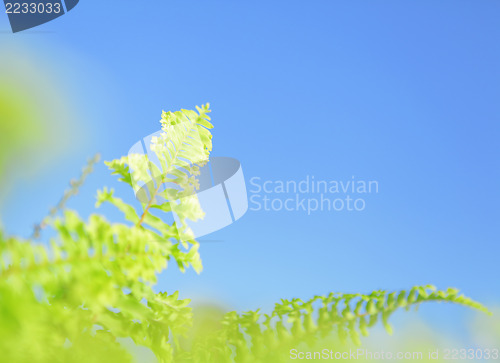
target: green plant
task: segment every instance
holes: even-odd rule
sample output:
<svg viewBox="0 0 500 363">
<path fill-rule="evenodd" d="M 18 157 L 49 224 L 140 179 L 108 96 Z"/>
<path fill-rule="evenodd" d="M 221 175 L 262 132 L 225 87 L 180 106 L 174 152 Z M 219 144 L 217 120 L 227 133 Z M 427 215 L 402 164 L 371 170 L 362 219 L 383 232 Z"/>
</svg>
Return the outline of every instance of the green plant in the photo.
<svg viewBox="0 0 500 363">
<path fill-rule="evenodd" d="M 151 348 L 159 361 L 232 362 L 286 361 L 289 348 L 305 342 L 311 344 L 318 339 L 335 336 L 340 345 L 349 338 L 356 344 L 360 344 L 359 334 L 368 335 L 368 328 L 380 320 L 390 333 L 388 319 L 395 310 L 434 301 L 459 304 L 487 312 L 486 308 L 452 289 L 440 291 L 431 286 L 415 287 L 407 291 L 394 292 L 376 291 L 368 295 L 356 294 L 332 294 L 305 301 L 297 299 L 280 301 L 271 314 L 228 312 L 220 321 L 199 333 L 189 332 L 193 316 L 187 300 L 179 300 L 178 294 L 156 293 L 153 289 L 159 273 L 166 269 L 169 262 L 175 262 L 182 271 L 190 267 L 200 272 L 202 267 L 197 244 L 185 221 L 204 218 L 195 193 L 198 186 L 196 176 L 207 161 L 212 147 L 210 108 L 206 105 L 194 111 L 163 112 L 162 117 L 162 135 L 153 139 L 151 148 L 156 154 L 161 166 L 151 163 L 147 155 L 132 155 L 106 163 L 113 173 L 137 192 L 143 202 L 142 213 L 114 195 L 114 191 L 105 188 L 97 193 L 97 204 L 110 203 L 124 213 L 125 223 L 112 223 L 95 213 L 85 222 L 74 211 L 64 210 L 61 217 L 49 216 L 42 225 L 52 227 L 55 233 L 49 245 L 0 235 L 0 348 L 3 360 L 9 362 L 124 362 L 133 360 L 130 354 L 117 342 L 117 338 L 131 338 L 136 344 Z M 165 224 L 162 214 L 171 212 L 178 216 L 177 223 Z M 172 186 L 162 190 L 162 185 Z"/>
</svg>

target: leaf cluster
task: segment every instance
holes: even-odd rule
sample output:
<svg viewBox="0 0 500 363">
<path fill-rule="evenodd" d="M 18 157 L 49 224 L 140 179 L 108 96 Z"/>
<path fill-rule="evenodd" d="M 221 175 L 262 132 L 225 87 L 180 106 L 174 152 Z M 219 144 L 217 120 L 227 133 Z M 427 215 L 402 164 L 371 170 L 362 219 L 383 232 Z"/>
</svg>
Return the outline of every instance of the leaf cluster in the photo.
<svg viewBox="0 0 500 363">
<path fill-rule="evenodd" d="M 360 335 L 368 335 L 368 329 L 379 321 L 392 333 L 388 318 L 398 309 L 416 306 L 424 302 L 449 302 L 485 311 L 484 307 L 452 289 L 441 291 L 431 286 L 415 287 L 408 291 L 394 292 L 376 291 L 368 295 L 334 293 L 304 301 L 298 299 L 282 300 L 269 315 L 254 311 L 241 314 L 228 312 L 216 326 L 202 334 L 189 336 L 193 315 L 188 300 L 179 298 L 179 293 L 156 292 L 154 288 L 159 274 L 172 262 L 183 272 L 191 266 L 198 274 L 202 269 L 199 247 L 187 223 L 204 217 L 196 196 L 198 169 L 205 165 L 213 148 L 208 104 L 193 111 L 163 112 L 161 122 L 162 132 L 151 140 L 152 154 L 134 154 L 107 162 L 109 169 L 136 192 L 142 204 L 142 211 L 116 196 L 112 189 L 104 188 L 98 192 L 96 206 L 108 202 L 124 214 L 123 223 L 111 223 L 103 215 L 93 214 L 85 221 L 75 211 L 65 210 L 59 218 L 53 214 L 43 221 L 54 230 L 54 237 L 45 243 L 0 235 L 0 349 L 4 362 L 127 362 L 134 360 L 120 342 L 120 338 L 132 339 L 135 344 L 149 348 L 160 362 L 184 361 L 205 362 L 235 362 L 283 361 L 287 348 L 302 343 L 313 344 L 318 338 L 335 335 L 341 343 L 349 339 L 360 345 Z M 167 224 L 164 217 L 170 213 L 176 214 L 176 222 Z"/>
</svg>

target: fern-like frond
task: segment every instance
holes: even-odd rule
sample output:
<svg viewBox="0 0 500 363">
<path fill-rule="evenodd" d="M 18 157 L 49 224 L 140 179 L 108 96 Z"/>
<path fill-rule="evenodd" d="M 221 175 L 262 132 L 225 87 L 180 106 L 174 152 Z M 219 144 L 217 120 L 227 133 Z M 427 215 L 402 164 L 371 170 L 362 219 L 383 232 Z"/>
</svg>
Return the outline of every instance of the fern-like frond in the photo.
<svg viewBox="0 0 500 363">
<path fill-rule="evenodd" d="M 180 338 L 188 332 L 193 316 L 188 300 L 179 298 L 178 293 L 169 294 L 153 290 L 158 276 L 172 261 L 183 271 L 190 266 L 199 273 L 202 267 L 197 244 L 186 225 L 186 221 L 204 217 L 196 197 L 198 169 L 207 162 L 212 147 L 209 109 L 207 105 L 193 111 L 163 112 L 162 117 L 162 131 L 150 144 L 153 155 L 134 154 L 105 163 L 119 179 L 133 188 L 143 184 L 146 196 L 142 212 L 114 195 L 114 190 L 105 188 L 97 193 L 97 206 L 109 202 L 124 214 L 125 223 L 112 223 L 96 213 L 84 220 L 75 212 L 67 210 L 57 219 L 54 213 L 43 222 L 53 228 L 54 236 L 47 245 L 5 236 L 0 232 L 0 348 L 3 362 L 128 362 L 132 360 L 127 351 L 117 342 L 117 338 L 128 338 L 154 352 L 159 362 L 280 362 L 286 359 L 288 348 L 303 343 L 311 344 L 319 339 L 334 336 L 339 343 L 350 340 L 356 344 L 360 344 L 360 335 L 368 335 L 368 328 L 380 321 L 390 334 L 389 316 L 399 309 L 407 309 L 425 302 L 449 302 L 488 312 L 482 305 L 462 295 L 455 289 L 440 291 L 431 286 L 418 286 L 408 291 L 393 292 L 377 291 L 370 294 L 331 294 L 304 301 L 298 299 L 282 300 L 268 316 L 257 311 L 227 313 L 218 326 L 205 335 L 193 338 L 188 347 Z M 168 224 L 156 213 L 176 213 L 177 223 Z M 59 206 L 64 206 L 65 198 Z"/>
<path fill-rule="evenodd" d="M 194 252 L 182 251 L 176 243 L 161 238 L 154 232 L 144 228 L 110 223 L 100 216 L 92 215 L 87 223 L 71 211 L 66 211 L 63 217 L 54 221 L 53 225 L 59 235 L 50 246 L 10 238 L 0 243 L 0 306 L 5 306 L 7 292 L 19 304 L 24 305 L 23 310 L 37 312 L 37 319 L 24 319 L 22 315 L 17 316 L 14 311 L 9 315 L 22 328 L 15 333 L 4 326 L 11 337 L 4 342 L 14 340 L 21 342 L 35 340 L 43 345 L 43 349 L 52 353 L 61 350 L 65 339 L 72 343 L 83 340 L 86 333 L 98 327 L 114 337 L 127 337 L 149 348 L 161 357 L 171 353 L 171 346 L 175 343 L 168 338 L 169 334 L 182 335 L 191 323 L 191 309 L 187 307 L 188 300 L 179 300 L 177 294 L 156 293 L 153 288 L 157 281 L 157 275 L 166 268 L 168 261 L 172 259 L 184 267 L 200 263 Z M 49 344 L 33 337 L 37 330 L 46 328 L 48 322 L 56 329 L 52 337 L 60 339 Z M 11 356 L 17 356 L 23 352 L 17 350 Z M 0 336 L 4 335 L 0 326 Z"/>
<path fill-rule="evenodd" d="M 316 296 L 307 302 L 299 299 L 284 300 L 276 304 L 274 311 L 270 314 L 263 314 L 258 311 L 251 311 L 241 314 L 232 311 L 226 315 L 222 323 L 222 328 L 209 337 L 203 337 L 194 344 L 190 353 L 183 352 L 181 356 L 185 361 L 209 362 L 215 354 L 221 362 L 233 360 L 237 362 L 281 362 L 287 360 L 289 350 L 302 343 L 313 344 L 320 339 L 334 338 L 340 347 L 350 341 L 356 345 L 361 345 L 360 335 L 367 336 L 369 328 L 381 321 L 388 333 L 392 335 L 392 329 L 388 318 L 397 310 L 403 308 L 407 309 L 425 302 L 444 302 L 457 304 L 489 313 L 484 306 L 459 293 L 457 289 L 437 290 L 434 286 L 428 285 L 396 292 L 375 291 L 368 295 L 332 293 L 327 296 Z M 198 350 L 197 345 L 205 348 Z"/>
<path fill-rule="evenodd" d="M 113 173 L 120 176 L 119 180 L 135 187 L 137 193 L 148 194 L 143 204 L 144 211 L 136 218 L 130 207 L 112 196 L 107 190 L 103 190 L 98 197 L 98 203 L 109 202 L 125 213 L 126 218 L 137 226 L 145 225 L 156 230 L 165 238 L 174 238 L 185 246 L 187 241 L 196 246 L 192 232 L 187 225 L 186 220 L 196 221 L 204 216 L 195 193 L 199 186 L 196 177 L 199 173 L 199 168 L 207 163 L 212 146 L 212 136 L 209 130 L 213 127 L 208 116 L 210 112 L 208 104 L 196 108 L 197 112 L 190 110 L 184 110 L 173 112 L 163 112 L 161 120 L 161 132 L 156 136 L 152 137 L 149 147 L 154 155 L 131 154 L 127 157 L 123 157 L 106 163 Z M 151 214 L 151 208 L 163 212 L 174 212 L 178 222 L 170 226 L 166 225 L 162 219 Z M 155 163 L 150 157 L 154 156 Z"/>
</svg>

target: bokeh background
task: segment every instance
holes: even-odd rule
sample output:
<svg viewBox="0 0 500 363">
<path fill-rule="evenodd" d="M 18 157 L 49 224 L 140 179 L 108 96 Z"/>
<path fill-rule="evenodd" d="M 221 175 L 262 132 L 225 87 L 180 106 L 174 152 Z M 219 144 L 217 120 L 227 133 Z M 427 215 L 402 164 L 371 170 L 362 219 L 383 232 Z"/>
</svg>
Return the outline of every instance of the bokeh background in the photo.
<svg viewBox="0 0 500 363">
<path fill-rule="evenodd" d="M 364 212 L 317 212 L 309 216 L 302 212 L 248 212 L 243 218 L 225 229 L 200 239 L 204 270 L 200 276 L 191 271 L 181 275 L 173 265 L 162 277 L 157 289 L 169 291 L 180 290 L 182 298 L 192 298 L 195 303 L 215 303 L 229 309 L 270 309 L 279 298 L 308 297 L 333 291 L 366 292 L 379 288 L 396 289 L 431 283 L 441 287 L 453 286 L 491 307 L 500 305 L 499 277 L 500 131 L 500 3 L 496 1 L 273 1 L 141 1 L 109 2 L 82 0 L 74 10 L 57 20 L 28 31 L 12 35 L 6 15 L 0 14 L 0 113 L 1 221 L 6 232 L 29 237 L 33 227 L 57 202 L 70 179 L 78 175 L 87 158 L 100 151 L 106 161 L 126 154 L 135 141 L 158 130 L 161 111 L 188 108 L 210 101 L 214 125 L 214 155 L 239 158 L 248 182 L 253 176 L 274 180 L 300 180 L 310 175 L 327 180 L 365 179 L 379 181 L 379 193 L 368 196 Z M 471 333 L 477 314 L 456 306 L 423 306 L 417 314 L 395 316 L 395 327 L 417 317 L 430 325 L 432 332 L 455 340 L 460 348 L 480 344 L 477 333 Z M 104 185 L 115 187 L 123 198 L 133 200 L 132 192 L 117 183 L 101 165 L 69 206 L 87 216 L 94 211 L 95 190 Z M 99 211 L 118 218 L 110 208 Z"/>
</svg>

